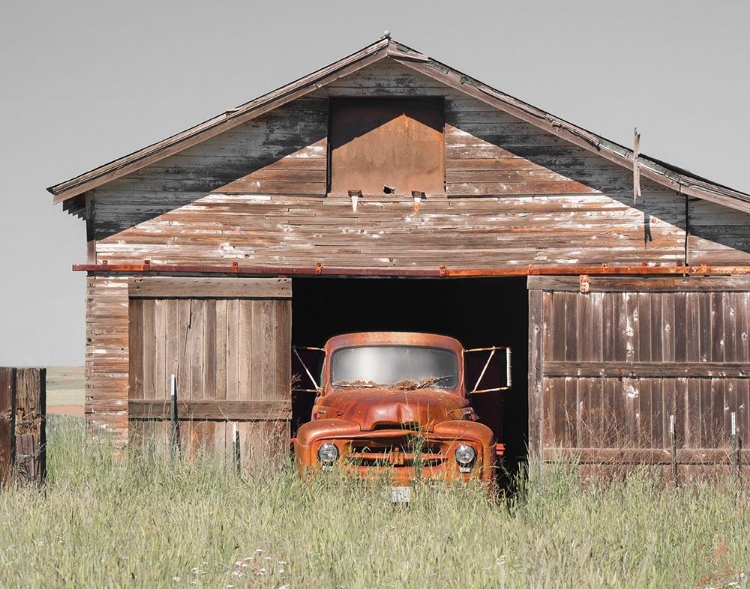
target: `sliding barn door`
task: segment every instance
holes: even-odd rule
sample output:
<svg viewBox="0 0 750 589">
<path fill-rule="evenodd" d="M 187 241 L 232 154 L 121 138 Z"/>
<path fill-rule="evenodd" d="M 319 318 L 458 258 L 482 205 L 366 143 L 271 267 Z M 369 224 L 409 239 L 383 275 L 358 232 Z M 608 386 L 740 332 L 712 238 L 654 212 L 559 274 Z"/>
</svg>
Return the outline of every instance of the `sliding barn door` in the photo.
<svg viewBox="0 0 750 589">
<path fill-rule="evenodd" d="M 712 278 L 619 278 L 591 276 L 588 292 L 581 292 L 578 277 L 530 277 L 530 450 L 543 460 L 574 459 L 586 470 L 641 464 L 659 466 L 667 480 L 677 476 L 682 480 L 731 474 L 746 466 L 749 455 L 741 449 L 750 431 L 750 348 L 748 337 L 750 318 L 750 280 L 744 277 Z"/>
<path fill-rule="evenodd" d="M 129 291 L 130 359 L 129 422 L 131 444 L 147 443 L 158 449 L 177 445 L 184 455 L 204 449 L 234 456 L 235 438 L 239 436 L 241 456 L 256 461 L 273 458 L 288 452 L 291 409 L 290 375 L 291 317 L 291 283 L 290 279 L 202 278 L 145 278 L 132 280 Z M 173 427 L 175 415 L 178 427 L 176 433 Z"/>
</svg>

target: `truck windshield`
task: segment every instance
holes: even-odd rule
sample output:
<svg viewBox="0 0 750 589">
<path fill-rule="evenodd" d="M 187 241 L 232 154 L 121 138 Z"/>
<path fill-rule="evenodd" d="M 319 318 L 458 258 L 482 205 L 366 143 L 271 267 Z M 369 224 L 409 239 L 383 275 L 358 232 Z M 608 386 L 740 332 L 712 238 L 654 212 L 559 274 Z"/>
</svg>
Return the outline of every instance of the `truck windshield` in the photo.
<svg viewBox="0 0 750 589">
<path fill-rule="evenodd" d="M 447 349 L 418 346 L 361 346 L 338 349 L 334 352 L 331 359 L 331 381 L 336 388 L 369 388 L 386 385 L 406 389 L 434 388 L 453 389 L 458 386 L 458 358 L 456 353 Z"/>
</svg>

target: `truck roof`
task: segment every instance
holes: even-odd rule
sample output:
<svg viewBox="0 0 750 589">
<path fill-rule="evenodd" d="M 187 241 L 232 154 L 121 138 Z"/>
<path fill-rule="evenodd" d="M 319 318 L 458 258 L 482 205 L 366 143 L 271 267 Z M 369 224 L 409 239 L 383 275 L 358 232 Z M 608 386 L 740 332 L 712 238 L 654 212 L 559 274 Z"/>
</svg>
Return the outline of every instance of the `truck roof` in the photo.
<svg viewBox="0 0 750 589">
<path fill-rule="evenodd" d="M 452 350 L 459 353 L 463 350 L 462 344 L 454 338 L 448 336 L 426 333 L 389 331 L 391 332 L 364 332 L 344 334 L 332 337 L 327 342 L 325 347 L 327 351 L 345 347 L 369 345 L 404 345 L 438 347 Z"/>
</svg>

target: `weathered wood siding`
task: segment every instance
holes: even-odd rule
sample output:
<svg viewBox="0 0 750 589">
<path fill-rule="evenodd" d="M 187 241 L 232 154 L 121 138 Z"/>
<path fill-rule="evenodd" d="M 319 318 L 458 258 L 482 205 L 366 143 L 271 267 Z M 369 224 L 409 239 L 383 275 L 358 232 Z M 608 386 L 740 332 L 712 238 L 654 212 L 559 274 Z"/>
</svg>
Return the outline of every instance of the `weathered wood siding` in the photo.
<svg viewBox="0 0 750 589">
<path fill-rule="evenodd" d="M 90 434 L 94 436 L 102 435 L 113 436 L 115 442 L 121 444 L 127 442 L 127 412 L 129 357 L 128 314 L 128 276 L 88 276 L 87 286 L 85 385 L 86 389 L 85 408 Z"/>
<path fill-rule="evenodd" d="M 644 180 L 644 197 L 633 206 L 631 172 L 392 61 L 377 63 L 227 133 L 102 187 L 91 194 L 97 259 L 115 262 L 214 263 L 233 259 L 251 264 L 300 265 L 435 267 L 442 264 L 454 267 L 523 267 L 529 264 L 674 263 L 686 256 L 686 198 Z M 415 214 L 410 197 L 390 196 L 362 199 L 355 214 L 347 197 L 325 197 L 328 96 L 440 96 L 445 98 L 446 195 L 429 195 Z M 748 216 L 715 206 L 703 225 L 695 218 L 690 218 L 698 233 L 687 244 L 696 248 L 694 259 L 711 263 L 747 263 L 750 238 Z"/>
<path fill-rule="evenodd" d="M 674 458 L 684 479 L 705 475 L 708 470 L 730 472 L 731 414 L 735 413 L 737 433 L 745 441 L 750 428 L 750 279 L 658 279 L 654 280 L 591 278 L 591 293 L 581 294 L 576 278 L 533 278 L 529 279 L 531 311 L 530 340 L 536 344 L 530 352 L 530 448 L 546 460 L 575 456 L 584 464 L 611 463 L 615 465 L 641 463 L 663 465 L 669 478 Z M 676 456 L 672 453 L 671 420 L 675 420 Z"/>
<path fill-rule="evenodd" d="M 710 202 L 695 198 L 690 198 L 689 203 L 688 223 L 689 233 L 687 246 L 688 258 L 687 263 L 693 265 L 704 263 L 711 265 L 736 264 L 748 264 L 747 252 L 750 252 L 750 215 L 735 211 Z"/>
<path fill-rule="evenodd" d="M 291 282 L 287 279 L 257 279 L 148 278 L 133 280 L 130 289 L 130 367 L 129 410 L 131 442 L 141 437 L 148 446 L 169 447 L 171 427 L 171 379 L 175 377 L 181 449 L 188 455 L 200 450 L 211 449 L 232 457 L 234 427 L 240 434 L 242 456 L 256 460 L 281 455 L 288 450 L 291 409 L 290 339 L 291 335 Z"/>
</svg>

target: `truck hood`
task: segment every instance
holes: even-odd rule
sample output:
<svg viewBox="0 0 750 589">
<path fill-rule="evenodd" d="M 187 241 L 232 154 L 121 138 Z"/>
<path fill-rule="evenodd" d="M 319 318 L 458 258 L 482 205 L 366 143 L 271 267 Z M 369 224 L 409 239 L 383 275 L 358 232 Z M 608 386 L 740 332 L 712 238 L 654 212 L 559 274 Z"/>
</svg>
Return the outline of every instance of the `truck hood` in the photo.
<svg viewBox="0 0 750 589">
<path fill-rule="evenodd" d="M 396 428 L 433 430 L 434 424 L 448 420 L 474 419 L 474 415 L 470 408 L 466 399 L 452 392 L 430 389 L 410 391 L 387 389 L 353 389 L 331 392 L 323 397 L 318 408 L 318 417 L 348 420 L 360 424 L 361 431 L 370 431 L 375 429 Z"/>
</svg>

